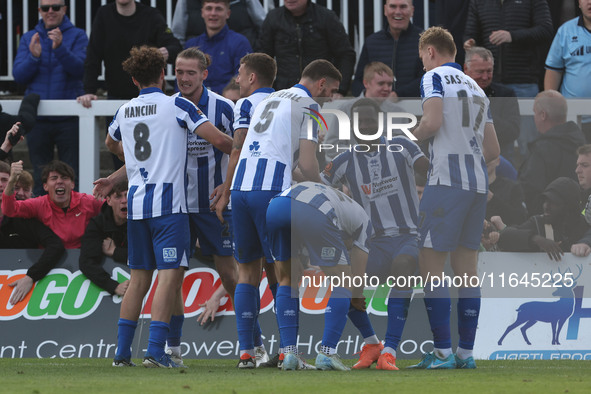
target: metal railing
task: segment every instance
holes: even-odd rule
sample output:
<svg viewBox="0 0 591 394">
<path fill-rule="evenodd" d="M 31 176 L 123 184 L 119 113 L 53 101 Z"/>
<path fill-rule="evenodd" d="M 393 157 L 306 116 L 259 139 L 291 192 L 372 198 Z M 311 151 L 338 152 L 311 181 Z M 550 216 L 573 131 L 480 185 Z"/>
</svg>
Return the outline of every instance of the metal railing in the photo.
<svg viewBox="0 0 591 394">
<path fill-rule="evenodd" d="M 112 117 L 120 106 L 126 102 L 125 100 L 94 100 L 91 108 L 85 108 L 74 100 L 42 100 L 39 105 L 38 114 L 48 116 L 57 116 L 66 115 L 79 117 L 79 131 L 80 135 L 79 152 L 80 161 L 79 166 L 79 191 L 91 194 L 92 188 L 92 182 L 98 178 L 100 168 L 99 161 L 100 147 L 104 144 L 105 132 L 105 124 L 100 117 L 106 116 Z M 568 99 L 568 120 L 578 121 L 580 115 L 587 115 L 591 106 L 591 99 Z M 407 112 L 417 115 L 422 115 L 422 107 L 420 99 L 402 100 L 397 103 Z M 3 110 L 10 114 L 17 114 L 21 100 L 0 100 Z M 533 115 L 533 99 L 519 99 L 520 115 Z"/>
<path fill-rule="evenodd" d="M 5 62 L 7 72 L 0 75 L 0 81 L 13 81 L 12 71 L 14 58 L 16 54 L 18 43 L 20 39 L 16 32 L 19 25 L 20 34 L 27 32 L 36 26 L 30 24 L 31 16 L 29 11 L 34 3 L 35 7 L 39 0 L 6 0 L 6 15 L 1 16 L 7 21 L 6 32 L 6 57 L 2 56 L 2 62 Z M 349 20 L 349 5 L 356 0 L 326 0 L 327 7 L 332 10 L 338 2 L 340 11 L 339 15 L 347 33 L 351 28 L 352 30 L 355 51 L 359 54 L 363 46 L 365 26 L 368 21 L 372 21 L 375 31 L 382 29 L 383 13 L 383 0 L 358 0 L 358 11 L 357 21 L 350 27 Z M 67 14 L 74 25 L 84 29 L 89 37 L 93 20 L 99 5 L 92 6 L 92 0 L 69 0 Z M 163 12 L 167 25 L 171 25 L 176 0 L 140 0 L 141 3 L 158 8 Z M 260 0 L 268 11 L 273 5 L 273 0 Z M 167 74 L 167 80 L 174 79 L 172 67 L 168 65 Z M 371 2 L 373 11 L 371 15 L 365 15 L 365 8 Z M 22 15 L 14 17 L 16 9 L 20 6 Z M 100 5 L 106 4 L 108 0 L 101 0 Z M 428 10 L 425 14 L 425 21 L 428 21 Z M 283 5 L 283 0 L 279 0 L 279 4 Z M 429 0 L 423 0 L 427 6 Z M 100 80 L 104 79 L 101 74 Z"/>
</svg>

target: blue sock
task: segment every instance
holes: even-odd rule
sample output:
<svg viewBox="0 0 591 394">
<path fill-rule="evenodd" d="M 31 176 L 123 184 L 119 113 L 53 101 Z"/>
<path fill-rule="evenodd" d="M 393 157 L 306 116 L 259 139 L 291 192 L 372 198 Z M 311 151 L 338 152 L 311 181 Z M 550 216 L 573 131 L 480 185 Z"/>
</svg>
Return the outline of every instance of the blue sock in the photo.
<svg viewBox="0 0 591 394">
<path fill-rule="evenodd" d="M 153 357 L 158 361 L 164 355 L 164 351 L 166 340 L 169 330 L 169 324 L 161 321 L 156 321 L 152 320 L 150 324 L 149 333 L 149 341 L 147 350 L 147 354 L 151 355 Z"/>
<path fill-rule="evenodd" d="M 438 349 L 446 349 L 451 348 L 450 319 L 451 304 L 449 288 L 445 285 L 434 287 L 431 291 L 431 283 L 427 283 L 424 289 L 425 295 L 424 302 L 426 307 L 429 320 L 434 339 L 434 347 Z"/>
<path fill-rule="evenodd" d="M 115 358 L 120 360 L 121 359 L 131 359 L 131 346 L 134 338 L 134 334 L 137 326 L 137 321 L 133 321 L 121 318 L 120 318 L 118 322 L 118 327 L 117 348 Z"/>
<path fill-rule="evenodd" d="M 297 346 L 297 339 L 299 320 L 299 300 L 296 296 L 292 298 L 292 288 L 289 286 L 279 286 L 277 290 L 276 306 L 277 312 L 277 319 L 279 327 L 281 342 L 280 346 L 284 348 L 287 346 Z M 296 289 L 294 289 L 294 294 L 297 294 Z"/>
<path fill-rule="evenodd" d="M 459 297 L 457 305 L 458 321 L 459 343 L 459 347 L 469 350 L 473 349 L 476 332 L 480 310 L 481 302 L 481 290 L 478 286 L 477 288 L 460 288 L 458 291 L 458 297 Z"/>
<path fill-rule="evenodd" d="M 167 339 L 167 343 L 169 347 L 176 346 L 180 346 L 181 342 L 182 332 L 182 328 L 184 321 L 184 315 L 172 315 L 169 325 L 169 331 Z"/>
<path fill-rule="evenodd" d="M 235 301 L 235 311 L 237 323 L 237 327 L 240 350 L 250 350 L 254 348 L 253 338 L 253 334 L 257 313 L 258 315 L 257 302 L 257 297 L 258 291 L 256 287 L 245 283 L 239 283 L 236 287 L 234 299 Z"/>
<path fill-rule="evenodd" d="M 275 314 L 278 327 L 279 327 L 279 323 L 277 319 L 276 309 L 277 291 L 278 287 L 278 283 L 275 283 L 269 286 L 269 287 L 272 293 L 274 301 L 275 304 L 273 309 L 274 309 Z M 283 348 L 281 336 L 280 335 L 279 342 L 279 347 L 282 348 Z"/>
<path fill-rule="evenodd" d="M 351 306 L 350 307 L 348 313 L 349 318 L 353 324 L 360 332 L 363 338 L 367 338 L 376 334 L 371 323 L 368 316 L 367 312 L 358 310 Z"/>
<path fill-rule="evenodd" d="M 278 285 L 278 283 L 273 283 L 275 284 L 269 285 L 269 287 L 271 292 L 274 300 L 276 300 Z"/>
<path fill-rule="evenodd" d="M 254 346 L 257 347 L 262 345 L 262 332 L 258 319 L 258 317 L 260 313 L 260 291 L 258 287 L 257 289 L 257 312 L 255 321 L 253 329 L 253 338 Z"/>
<path fill-rule="evenodd" d="M 325 311 L 325 322 L 322 345 L 332 348 L 336 348 L 345 326 L 347 319 L 347 313 L 350 307 L 352 293 L 347 289 L 342 287 L 334 287 Z"/>
<path fill-rule="evenodd" d="M 410 302 L 410 298 L 412 294 L 412 290 L 402 290 L 392 289 L 388 301 L 387 309 L 388 315 L 388 321 L 385 339 L 385 347 L 389 347 L 396 350 L 400 342 L 403 331 L 408 313 L 408 310 Z"/>
</svg>

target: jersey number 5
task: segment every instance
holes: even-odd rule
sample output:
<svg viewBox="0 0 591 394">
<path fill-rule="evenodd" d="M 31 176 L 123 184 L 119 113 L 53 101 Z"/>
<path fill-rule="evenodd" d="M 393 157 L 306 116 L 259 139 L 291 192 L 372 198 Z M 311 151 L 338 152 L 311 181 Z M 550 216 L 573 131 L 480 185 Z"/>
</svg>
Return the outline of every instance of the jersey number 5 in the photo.
<svg viewBox="0 0 591 394">
<path fill-rule="evenodd" d="M 262 113 L 259 121 L 254 127 L 255 132 L 262 133 L 267 130 L 273 118 L 274 114 L 272 110 L 277 108 L 281 102 L 277 101 L 269 101 L 266 105 Z"/>
</svg>

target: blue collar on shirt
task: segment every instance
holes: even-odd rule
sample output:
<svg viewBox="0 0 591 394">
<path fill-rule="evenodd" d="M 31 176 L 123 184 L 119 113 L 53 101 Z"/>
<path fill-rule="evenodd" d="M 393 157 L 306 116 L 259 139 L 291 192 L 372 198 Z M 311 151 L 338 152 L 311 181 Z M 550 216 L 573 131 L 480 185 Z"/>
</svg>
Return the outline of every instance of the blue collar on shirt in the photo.
<svg viewBox="0 0 591 394">
<path fill-rule="evenodd" d="M 453 62 L 449 62 L 449 63 L 442 64 L 441 66 L 447 66 L 455 68 L 461 71 L 463 71 L 463 70 L 462 66 L 457 63 Z"/>
<path fill-rule="evenodd" d="M 273 88 L 267 87 L 263 87 L 265 88 L 260 88 L 255 90 L 252 94 L 259 93 L 273 93 L 275 90 Z"/>
<path fill-rule="evenodd" d="M 309 90 L 304 86 L 298 83 L 299 84 L 294 85 L 294 87 L 299 88 L 305 91 L 308 96 L 311 97 L 312 97 L 312 96 Z"/>
<path fill-rule="evenodd" d="M 209 93 L 208 95 L 208 90 L 204 85 L 203 88 L 202 94 L 199 101 L 197 105 L 202 111 L 206 112 L 206 111 L 208 104 L 208 99 Z"/>
<path fill-rule="evenodd" d="M 207 31 L 206 31 L 203 33 L 205 36 L 207 40 L 217 40 L 215 41 L 221 40 L 224 38 L 229 30 L 229 28 L 227 24 L 219 31 L 219 32 L 214 35 L 210 37 L 207 35 Z"/>
<path fill-rule="evenodd" d="M 139 94 L 141 95 L 145 94 L 154 93 L 156 92 L 163 93 L 162 90 L 156 87 L 151 87 L 147 88 L 141 89 Z"/>
</svg>

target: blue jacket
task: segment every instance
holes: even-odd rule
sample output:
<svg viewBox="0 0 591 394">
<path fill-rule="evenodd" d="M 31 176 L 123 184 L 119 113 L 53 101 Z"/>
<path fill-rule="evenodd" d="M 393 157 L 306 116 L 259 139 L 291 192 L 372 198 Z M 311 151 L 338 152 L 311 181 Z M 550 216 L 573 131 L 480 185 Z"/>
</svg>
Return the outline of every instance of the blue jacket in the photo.
<svg viewBox="0 0 591 394">
<path fill-rule="evenodd" d="M 54 50 L 46 28 L 41 19 L 34 29 L 24 34 L 20 41 L 16 57 L 14 62 L 13 75 L 16 82 L 27 86 L 26 93 L 38 93 L 42 99 L 73 99 L 84 93 L 82 83 L 88 38 L 83 30 L 75 27 L 65 15 L 60 27 L 63 37 L 61 45 Z M 35 33 L 39 33 L 42 50 L 40 58 L 36 58 L 30 53 L 29 45 Z"/>
<path fill-rule="evenodd" d="M 211 37 L 208 37 L 206 32 L 197 37 L 191 39 L 186 42 L 185 48 L 193 47 L 197 47 L 203 52 L 211 57 L 212 64 L 208 69 L 208 75 L 204 83 L 208 88 L 220 95 L 231 78 L 237 75 L 240 64 L 240 59 L 245 55 L 253 51 L 248 40 L 245 36 L 235 32 L 226 25 L 219 33 Z"/>
</svg>

